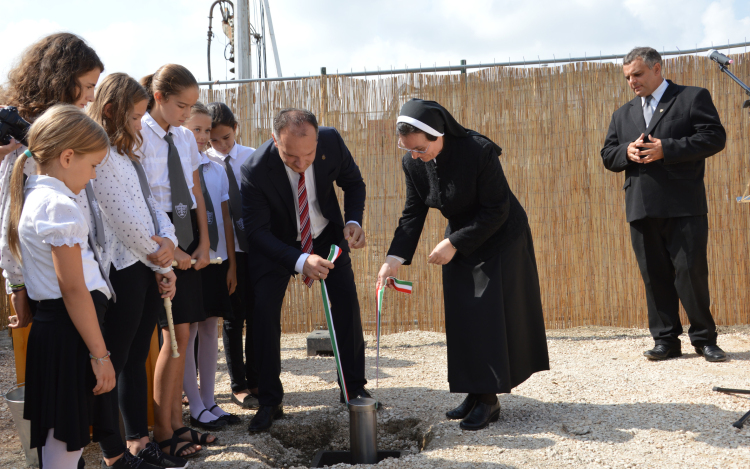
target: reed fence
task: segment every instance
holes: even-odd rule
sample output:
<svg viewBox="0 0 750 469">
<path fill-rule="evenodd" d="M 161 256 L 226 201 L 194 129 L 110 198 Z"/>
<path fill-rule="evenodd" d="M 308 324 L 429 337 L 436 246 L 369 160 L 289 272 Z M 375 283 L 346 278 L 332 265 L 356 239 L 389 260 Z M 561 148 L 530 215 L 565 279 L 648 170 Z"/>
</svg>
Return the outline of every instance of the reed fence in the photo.
<svg viewBox="0 0 750 469">
<path fill-rule="evenodd" d="M 612 113 L 633 97 L 617 64 L 585 62 L 555 67 L 521 68 L 496 67 L 455 75 L 420 73 L 361 79 L 328 75 L 295 81 L 252 83 L 225 90 L 202 90 L 202 102 L 225 101 L 235 112 L 240 123 L 239 143 L 255 147 L 270 138 L 273 115 L 283 107 L 303 107 L 315 112 L 321 123 L 339 129 L 368 184 L 364 226 L 368 236 L 368 247 L 352 254 L 365 331 L 375 330 L 375 280 L 404 204 L 405 190 L 394 126 L 400 106 L 413 97 L 435 100 L 446 106 L 463 125 L 485 134 L 503 147 L 502 164 L 512 189 L 528 213 L 535 244 L 546 323 L 550 329 L 589 325 L 647 327 L 647 316 L 643 284 L 631 248 L 622 187 L 624 176 L 605 171 L 599 154 Z M 749 176 L 748 112 L 739 108 L 745 98 L 738 86 L 720 72 L 716 64 L 703 57 L 684 56 L 664 61 L 664 75 L 676 83 L 709 89 L 728 133 L 727 149 L 707 161 L 706 178 L 710 226 L 709 259 L 712 311 L 719 325 L 748 324 L 750 320 L 748 298 L 750 228 L 749 205 L 735 203 L 735 197 L 742 194 Z M 442 238 L 446 222 L 434 209 L 428 218 L 413 265 L 401 269 L 398 276 L 414 282 L 414 295 L 386 293 L 384 333 L 414 329 L 444 331 L 441 268 L 426 264 L 428 254 Z M 287 332 L 306 332 L 325 325 L 319 288 L 308 289 L 298 280 L 291 280 L 284 304 L 281 327 Z M 735 55 L 734 71 L 740 78 L 750 77 L 750 54 Z"/>
</svg>

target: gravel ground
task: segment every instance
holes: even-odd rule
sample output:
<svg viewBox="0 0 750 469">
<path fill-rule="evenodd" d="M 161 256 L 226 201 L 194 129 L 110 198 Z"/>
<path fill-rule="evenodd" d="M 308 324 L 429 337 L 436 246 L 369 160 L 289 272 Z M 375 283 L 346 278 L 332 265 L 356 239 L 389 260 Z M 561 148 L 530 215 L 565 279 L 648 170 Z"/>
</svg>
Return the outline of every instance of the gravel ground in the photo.
<svg viewBox="0 0 750 469">
<path fill-rule="evenodd" d="M 605 467 L 716 468 L 750 467 L 750 425 L 739 431 L 730 425 L 750 409 L 750 398 L 712 392 L 712 386 L 750 388 L 750 327 L 722 328 L 719 343 L 731 356 L 730 362 L 711 364 L 696 355 L 683 336 L 683 357 L 663 362 L 648 362 L 640 354 L 653 344 L 647 331 L 636 329 L 584 328 L 548 331 L 551 371 L 539 373 L 507 395 L 499 396 L 502 407 L 499 421 L 478 432 L 463 432 L 455 421 L 445 420 L 444 412 L 461 402 L 463 396 L 448 393 L 445 336 L 439 333 L 409 332 L 384 336 L 381 341 L 381 372 L 379 388 L 375 389 L 375 338 L 368 335 L 367 370 L 371 388 L 385 407 L 378 413 L 380 449 L 406 450 L 401 459 L 382 461 L 377 467 L 555 468 L 560 467 L 601 468 Z M 333 359 L 324 357 L 306 358 L 305 333 L 282 337 L 282 379 L 286 392 L 284 418 L 276 422 L 269 433 L 251 436 L 244 430 L 254 412 L 242 410 L 232 404 L 225 362 L 220 352 L 217 400 L 227 411 L 243 415 L 243 424 L 216 433 L 222 446 L 209 446 L 190 462 L 190 468 L 237 468 L 308 467 L 315 452 L 320 449 L 348 450 L 348 414 L 339 402 Z M 0 403 L 0 467 L 23 467 L 22 451 L 6 403 Z M 0 386 L 5 390 L 15 381 L 11 343 L 3 333 L 0 342 Z M 98 467 L 98 445 L 89 445 L 85 452 L 88 467 Z"/>
</svg>

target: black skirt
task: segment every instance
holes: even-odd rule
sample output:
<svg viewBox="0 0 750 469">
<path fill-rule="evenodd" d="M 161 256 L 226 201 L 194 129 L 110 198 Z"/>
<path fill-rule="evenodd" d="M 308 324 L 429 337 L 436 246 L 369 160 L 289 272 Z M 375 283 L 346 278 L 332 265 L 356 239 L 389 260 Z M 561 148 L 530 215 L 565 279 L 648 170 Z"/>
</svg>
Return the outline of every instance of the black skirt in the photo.
<svg viewBox="0 0 750 469">
<path fill-rule="evenodd" d="M 69 316 L 62 299 L 39 301 L 29 335 L 27 347 L 24 419 L 31 421 L 30 448 L 45 446 L 48 431 L 54 428 L 54 438 L 67 443 L 67 451 L 78 451 L 90 442 L 89 425 L 109 425 L 113 423 L 101 421 L 107 416 L 93 414 L 93 390 L 96 384 L 88 349 Z M 90 293 L 101 325 L 108 302 L 106 295 L 98 290 Z"/>
<path fill-rule="evenodd" d="M 202 321 L 206 319 L 206 315 L 203 309 L 202 283 L 201 272 L 191 268 L 187 270 L 182 270 L 175 267 L 174 271 L 177 279 L 175 296 L 172 300 L 172 308 L 173 324 L 193 323 Z M 196 210 L 190 210 L 193 233 L 193 241 L 185 251 L 188 254 L 192 255 L 197 248 L 199 243 L 199 234 Z M 159 324 L 163 329 L 168 327 L 165 309 L 159 314 Z M 172 219 L 172 212 L 168 212 L 170 219 Z"/>
<path fill-rule="evenodd" d="M 221 264 L 211 264 L 200 271 L 202 275 L 202 284 L 203 304 L 206 317 L 221 317 L 225 319 L 233 319 L 232 309 L 226 279 L 229 267 L 228 261 Z"/>
<path fill-rule="evenodd" d="M 449 391 L 457 393 L 508 393 L 534 373 L 549 369 L 549 362 L 538 274 L 530 229 L 527 224 L 525 230 L 513 240 L 502 247 L 499 253 L 483 262 L 471 262 L 459 255 L 443 267 L 443 276 L 448 364 Z"/>
</svg>

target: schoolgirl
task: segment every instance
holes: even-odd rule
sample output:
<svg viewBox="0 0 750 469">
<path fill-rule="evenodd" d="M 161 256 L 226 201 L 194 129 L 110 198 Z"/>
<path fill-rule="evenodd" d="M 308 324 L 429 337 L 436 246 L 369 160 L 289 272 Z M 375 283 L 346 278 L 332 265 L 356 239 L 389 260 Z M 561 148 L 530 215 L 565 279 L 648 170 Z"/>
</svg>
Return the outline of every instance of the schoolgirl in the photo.
<svg viewBox="0 0 750 469">
<path fill-rule="evenodd" d="M 0 103 L 17 107 L 19 115 L 31 123 L 54 104 L 72 104 L 83 109 L 94 97 L 94 88 L 104 67 L 96 52 L 80 37 L 69 33 L 60 33 L 47 36 L 29 47 L 18 61 L 18 65 L 9 72 L 7 84 Z M 9 327 L 26 327 L 32 318 L 20 264 L 10 253 L 8 239 L 10 200 L 10 176 L 17 158 L 22 156 L 26 148 L 18 142 L 12 142 L 0 147 L 0 265 L 6 280 L 6 289 L 16 312 L 16 317 Z M 87 195 L 82 192 L 76 199 L 91 223 L 95 226 Z M 24 158 L 26 176 L 36 173 L 35 164 L 33 158 Z"/>
<path fill-rule="evenodd" d="M 201 274 L 199 270 L 209 265 L 209 243 L 207 217 L 198 171 L 201 159 L 193 133 L 181 126 L 190 116 L 190 108 L 198 100 L 198 87 L 194 76 L 184 66 L 170 64 L 160 67 L 154 74 L 143 78 L 140 82 L 150 96 L 147 111 L 142 120 L 142 134 L 148 153 L 143 155 L 142 163 L 150 184 L 152 194 L 160 208 L 168 214 L 174 226 L 178 244 L 174 252 L 178 290 L 172 302 L 174 326 L 180 358 L 172 358 L 166 315 L 161 313 L 159 319 L 165 346 L 162 347 L 157 361 L 154 383 L 155 426 L 154 438 L 165 453 L 180 457 L 192 456 L 206 444 L 216 443 L 214 435 L 203 434 L 182 425 L 182 383 L 187 345 L 190 334 L 190 323 L 204 321 Z M 191 268 L 191 260 L 196 261 Z"/>
<path fill-rule="evenodd" d="M 237 424 L 241 422 L 240 418 L 223 411 L 216 403 L 214 398 L 215 380 L 218 358 L 218 318 L 231 318 L 232 311 L 229 296 L 235 289 L 237 284 L 234 245 L 234 237 L 228 204 L 229 196 L 229 183 L 224 169 L 216 163 L 209 160 L 205 153 L 211 130 L 211 119 L 208 109 L 201 102 L 192 106 L 190 118 L 183 125 L 194 133 L 202 158 L 199 174 L 207 212 L 211 259 L 220 257 L 224 262 L 207 266 L 202 272 L 204 309 L 207 317 L 204 321 L 191 324 L 190 339 L 188 343 L 183 386 L 189 401 L 192 425 L 208 430 L 218 429 L 228 424 Z M 197 354 L 198 370 L 200 374 L 200 389 L 196 379 L 196 355 L 190 353 L 194 348 L 196 335 L 199 337 Z"/>
<path fill-rule="evenodd" d="M 242 146 L 236 143 L 235 139 L 238 126 L 234 115 L 228 106 L 223 103 L 215 102 L 208 105 L 211 116 L 211 148 L 207 152 L 210 159 L 220 164 L 226 171 L 229 181 L 229 198 L 230 213 L 235 233 L 234 240 L 237 276 L 237 287 L 230 297 L 234 317 L 225 319 L 223 325 L 223 341 L 232 390 L 232 401 L 243 408 L 257 408 L 259 405 L 257 397 L 258 389 L 258 370 L 254 360 L 252 324 L 254 297 L 254 292 L 248 275 L 249 261 L 247 253 L 247 241 L 242 220 L 242 205 L 240 193 L 241 179 L 241 166 L 253 152 L 254 148 Z M 244 358 L 242 337 L 244 326 L 246 330 L 244 346 Z"/>
<path fill-rule="evenodd" d="M 97 170 L 97 178 L 92 183 L 107 230 L 112 264 L 109 272 L 111 283 L 119 295 L 119 302 L 111 302 L 104 318 L 103 334 L 112 356 L 112 361 L 117 377 L 117 386 L 109 398 L 97 400 L 96 411 L 111 414 L 109 421 L 116 423 L 121 412 L 128 446 L 123 445 L 118 425 L 111 429 L 93 428 L 100 436 L 99 441 L 106 467 L 133 467 L 140 458 L 145 462 L 138 467 L 145 469 L 156 467 L 183 467 L 188 463 L 184 459 L 164 454 L 155 443 L 150 442 L 147 415 L 148 388 L 145 365 L 150 349 L 152 335 L 165 297 L 173 298 L 175 294 L 175 275 L 171 266 L 177 241 L 174 228 L 169 218 L 152 197 L 146 175 L 140 162 L 142 156 L 141 118 L 145 115 L 150 96 L 137 81 L 122 72 L 107 76 L 97 90 L 95 99 L 87 113 L 106 130 L 110 142 L 109 156 Z"/>
<path fill-rule="evenodd" d="M 71 105 L 57 105 L 46 111 L 31 127 L 28 136 L 29 147 L 15 163 L 9 183 L 11 210 L 9 214 L 9 251 L 21 263 L 28 296 L 37 302 L 36 315 L 29 334 L 26 362 L 26 382 L 24 418 L 30 421 L 30 447 L 41 447 L 41 462 L 45 469 L 76 468 L 84 447 L 89 441 L 89 426 L 93 421 L 92 406 L 93 396 L 109 392 L 115 386 L 115 374 L 100 328 L 100 322 L 112 294 L 100 258 L 92 248 L 94 240 L 84 213 L 74 199 L 95 175 L 95 168 L 105 157 L 109 148 L 106 132 L 79 109 Z M 26 156 L 37 164 L 36 174 L 29 176 L 24 189 L 24 166 Z"/>
</svg>

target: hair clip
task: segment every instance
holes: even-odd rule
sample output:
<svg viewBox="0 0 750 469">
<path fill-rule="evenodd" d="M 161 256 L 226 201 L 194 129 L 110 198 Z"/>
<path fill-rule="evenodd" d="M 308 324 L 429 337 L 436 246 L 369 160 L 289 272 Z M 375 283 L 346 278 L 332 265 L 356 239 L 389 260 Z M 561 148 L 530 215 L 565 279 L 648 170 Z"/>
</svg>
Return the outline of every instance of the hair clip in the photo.
<svg viewBox="0 0 750 469">
<path fill-rule="evenodd" d="M 28 158 L 32 158 L 33 155 L 32 154 L 30 151 L 31 150 L 26 149 L 23 154 Z"/>
</svg>

